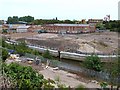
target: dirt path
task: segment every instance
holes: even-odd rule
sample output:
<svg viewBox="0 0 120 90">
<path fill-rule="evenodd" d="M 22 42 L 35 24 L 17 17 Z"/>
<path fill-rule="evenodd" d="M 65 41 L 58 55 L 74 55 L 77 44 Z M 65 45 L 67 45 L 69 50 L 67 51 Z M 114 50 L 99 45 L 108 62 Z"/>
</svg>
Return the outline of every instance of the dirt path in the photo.
<svg viewBox="0 0 120 90">
<path fill-rule="evenodd" d="M 77 85 L 82 85 L 86 87 L 87 88 L 101 88 L 99 84 L 100 83 L 91 82 L 91 80 L 89 80 L 83 77 L 76 74 L 71 73 L 63 70 L 57 69 L 59 70 L 55 70 L 52 66 L 51 68 L 49 65 L 47 69 L 45 64 L 37 65 L 33 64 L 29 64 L 26 62 L 20 62 L 19 64 L 26 66 L 30 66 L 34 69 L 36 70 L 46 78 L 44 79 L 48 79 L 49 78 L 55 81 L 55 79 L 59 78 L 61 83 L 61 84 L 65 84 L 66 86 L 70 86 L 72 88 L 79 86 Z"/>
<path fill-rule="evenodd" d="M 60 70 L 53 70 L 53 68 L 51 67 L 46 68 L 48 69 L 44 69 L 38 72 L 44 75 L 43 76 L 47 79 L 49 78 L 53 80 L 55 80 L 58 76 L 59 78 L 61 83 L 67 85 L 65 86 L 76 87 L 79 85 L 82 85 L 86 87 L 87 88 L 100 88 L 100 85 L 96 83 L 91 82 L 89 81 L 88 83 L 81 81 L 76 78 L 79 77 L 75 74 L 70 73 L 66 71 Z"/>
</svg>

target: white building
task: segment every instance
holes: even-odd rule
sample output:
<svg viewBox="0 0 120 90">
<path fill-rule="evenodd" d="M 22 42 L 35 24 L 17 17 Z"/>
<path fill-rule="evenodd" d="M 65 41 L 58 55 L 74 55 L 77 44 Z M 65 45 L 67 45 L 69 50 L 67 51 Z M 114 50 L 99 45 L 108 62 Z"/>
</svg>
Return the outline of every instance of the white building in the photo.
<svg viewBox="0 0 120 90">
<path fill-rule="evenodd" d="M 16 31 L 20 33 L 24 32 L 28 32 L 28 30 L 30 27 L 31 26 L 27 26 L 23 25 L 24 26 L 18 26 Z"/>
</svg>

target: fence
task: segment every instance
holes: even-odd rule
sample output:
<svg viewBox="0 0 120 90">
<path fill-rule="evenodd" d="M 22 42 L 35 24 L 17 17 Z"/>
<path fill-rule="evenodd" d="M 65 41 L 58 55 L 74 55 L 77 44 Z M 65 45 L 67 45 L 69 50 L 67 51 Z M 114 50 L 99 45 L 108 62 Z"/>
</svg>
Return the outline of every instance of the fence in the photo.
<svg viewBox="0 0 120 90">
<path fill-rule="evenodd" d="M 117 85 L 118 84 L 120 84 L 120 76 L 119 76 L 116 78 L 112 77 L 111 74 L 110 74 L 106 72 L 102 72 L 104 71 L 99 72 L 92 70 L 84 68 L 79 66 L 79 67 L 67 64 L 68 63 L 61 62 L 58 66 L 59 68 L 72 72 L 77 73 L 81 73 L 87 76 L 92 78 L 96 78 L 97 80 L 104 81 L 111 83 L 111 82 Z"/>
<path fill-rule="evenodd" d="M 114 82 L 116 84 L 120 83 L 120 76 L 117 78 L 112 78 L 110 74 L 105 72 L 101 72 L 103 71 L 99 72 L 92 70 L 88 69 L 78 66 L 66 63 L 67 62 L 62 62 L 57 60 L 53 60 L 46 59 L 41 56 L 37 56 L 40 60 L 41 58 L 41 62 L 46 63 L 47 61 L 48 60 L 49 60 L 50 64 L 50 66 L 55 67 L 60 67 L 58 68 L 63 69 L 71 72 L 78 73 L 82 73 L 87 76 L 89 77 L 96 78 L 96 79 L 108 82 Z M 36 56 L 35 55 L 27 54 L 24 55 L 31 58 L 34 58 L 35 60 Z"/>
</svg>

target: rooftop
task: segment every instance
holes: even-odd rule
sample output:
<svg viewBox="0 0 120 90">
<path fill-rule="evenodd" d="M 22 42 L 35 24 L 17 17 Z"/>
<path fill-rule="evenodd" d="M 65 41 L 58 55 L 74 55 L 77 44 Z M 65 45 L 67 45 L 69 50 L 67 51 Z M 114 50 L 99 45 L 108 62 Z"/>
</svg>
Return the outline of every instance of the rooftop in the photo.
<svg viewBox="0 0 120 90">
<path fill-rule="evenodd" d="M 31 26 L 27 26 L 23 25 L 24 26 L 19 26 L 16 28 L 29 28 Z"/>
<path fill-rule="evenodd" d="M 48 24 L 48 26 L 89 26 L 89 24 Z"/>
</svg>

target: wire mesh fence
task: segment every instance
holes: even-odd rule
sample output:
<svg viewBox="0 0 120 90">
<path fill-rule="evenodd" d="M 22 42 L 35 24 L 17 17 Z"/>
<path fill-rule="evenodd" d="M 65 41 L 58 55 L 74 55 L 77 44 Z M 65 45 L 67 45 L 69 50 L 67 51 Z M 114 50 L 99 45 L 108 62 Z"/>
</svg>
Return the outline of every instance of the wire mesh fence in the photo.
<svg viewBox="0 0 120 90">
<path fill-rule="evenodd" d="M 56 60 L 52 60 L 45 58 L 41 56 L 39 56 L 28 54 L 26 52 L 25 56 L 31 58 L 33 58 L 35 61 L 36 57 L 40 60 L 41 60 L 42 63 L 46 63 L 49 62 L 49 65 L 53 67 L 57 67 L 61 69 L 62 69 L 75 73 L 82 73 L 89 77 L 98 79 L 99 80 L 105 81 L 108 82 L 114 82 L 116 84 L 120 83 L 120 76 L 114 78 L 111 76 L 112 75 L 106 72 L 102 72 L 104 71 L 98 72 L 93 70 L 87 69 L 83 67 L 77 66 L 70 64 L 68 64 L 68 63 Z"/>
</svg>

